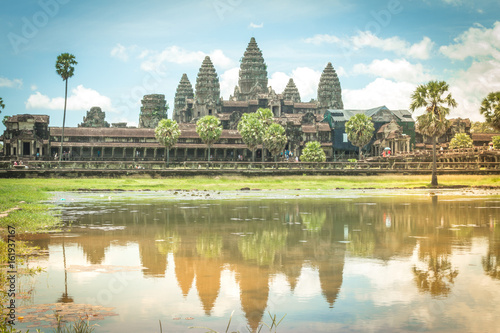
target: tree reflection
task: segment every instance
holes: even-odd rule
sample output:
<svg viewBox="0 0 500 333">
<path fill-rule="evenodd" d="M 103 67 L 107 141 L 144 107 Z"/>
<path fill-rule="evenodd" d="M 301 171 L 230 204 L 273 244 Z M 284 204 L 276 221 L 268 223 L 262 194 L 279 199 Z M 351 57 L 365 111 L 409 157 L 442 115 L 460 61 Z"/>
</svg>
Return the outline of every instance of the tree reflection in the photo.
<svg viewBox="0 0 500 333">
<path fill-rule="evenodd" d="M 274 263 L 276 252 L 285 247 L 288 234 L 287 230 L 282 230 L 274 229 L 272 230 L 264 230 L 258 231 L 254 234 L 243 237 L 238 241 L 238 247 L 240 252 L 245 260 L 255 261 L 259 265 L 271 265 Z"/>
<path fill-rule="evenodd" d="M 222 246 L 223 248 L 222 236 L 215 233 L 205 232 L 198 236 L 196 243 L 196 247 L 197 253 L 201 256 L 205 258 L 220 258 L 222 254 Z"/>
<path fill-rule="evenodd" d="M 326 221 L 326 212 L 325 210 L 321 210 L 319 211 L 315 211 L 310 214 L 300 213 L 301 219 L 303 224 L 309 232 L 310 231 L 315 232 L 319 232 L 322 228 Z"/>
<path fill-rule="evenodd" d="M 160 254 L 166 255 L 170 253 L 177 253 L 181 239 L 179 235 L 175 232 L 167 232 L 169 231 L 155 234 L 155 244 L 157 249 Z"/>
<path fill-rule="evenodd" d="M 486 256 L 482 258 L 482 265 L 484 270 L 487 275 L 495 279 L 500 279 L 500 229 L 496 225 L 492 236 L 490 239 L 489 245 L 488 252 Z"/>
<path fill-rule="evenodd" d="M 446 296 L 451 292 L 451 288 L 458 273 L 458 270 L 453 268 L 451 263 L 448 258 L 448 254 L 444 253 L 439 253 L 439 249 L 435 248 L 430 252 L 420 258 L 422 261 L 427 263 L 427 267 L 419 268 L 415 265 L 413 267 L 413 272 L 415 277 L 415 281 L 420 291 L 425 292 L 429 292 L 433 296 Z"/>
</svg>

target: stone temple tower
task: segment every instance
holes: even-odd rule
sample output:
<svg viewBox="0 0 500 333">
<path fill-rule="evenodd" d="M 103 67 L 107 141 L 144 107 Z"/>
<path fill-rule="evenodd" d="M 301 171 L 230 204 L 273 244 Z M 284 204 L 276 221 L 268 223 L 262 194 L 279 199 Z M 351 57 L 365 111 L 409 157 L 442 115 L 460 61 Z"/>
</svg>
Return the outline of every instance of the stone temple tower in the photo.
<svg viewBox="0 0 500 333">
<path fill-rule="evenodd" d="M 261 50 L 259 48 L 254 38 L 252 37 L 248 45 L 241 62 L 239 74 L 239 80 L 238 85 L 235 89 L 234 94 L 234 99 L 241 101 L 256 99 L 259 93 L 265 93 L 268 91 L 267 84 L 268 86 L 267 67 L 264 61 Z"/>
<path fill-rule="evenodd" d="M 283 99 L 286 100 L 292 101 L 295 103 L 300 103 L 301 101 L 300 94 L 292 78 L 290 78 L 288 83 L 283 93 Z"/>
<path fill-rule="evenodd" d="M 336 72 L 331 63 L 329 62 L 325 68 L 320 78 L 320 81 L 318 86 L 317 97 L 319 105 L 318 109 L 324 112 L 327 109 L 343 109 L 342 95 L 341 90 L 340 82 Z"/>
<path fill-rule="evenodd" d="M 198 73 L 195 88 L 195 100 L 193 108 L 194 109 L 193 120 L 195 120 L 207 115 L 214 115 L 220 112 L 222 103 L 220 97 L 220 85 L 218 76 L 209 56 L 206 56 Z"/>
<path fill-rule="evenodd" d="M 151 94 L 149 95 L 145 95 L 142 100 L 142 104 L 139 119 L 139 128 L 155 128 L 158 124 L 161 119 L 166 119 L 167 117 L 168 105 L 166 104 L 165 95 L 161 94 Z"/>
<path fill-rule="evenodd" d="M 187 110 L 187 99 L 194 99 L 194 95 L 193 88 L 186 74 L 183 74 L 176 91 L 174 101 L 173 120 L 180 122 L 188 122 L 192 115 L 186 114 Z"/>
</svg>

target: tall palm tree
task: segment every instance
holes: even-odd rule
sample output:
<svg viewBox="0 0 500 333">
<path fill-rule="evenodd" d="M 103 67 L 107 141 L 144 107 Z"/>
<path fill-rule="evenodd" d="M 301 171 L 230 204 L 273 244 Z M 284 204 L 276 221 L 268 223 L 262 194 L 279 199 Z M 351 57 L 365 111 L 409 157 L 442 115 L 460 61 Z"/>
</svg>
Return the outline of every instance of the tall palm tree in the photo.
<svg viewBox="0 0 500 333">
<path fill-rule="evenodd" d="M 61 161 L 62 157 L 64 137 L 65 121 L 66 115 L 67 97 L 68 83 L 68 79 L 74 75 L 74 65 L 77 65 L 74 55 L 67 53 L 63 53 L 57 57 L 56 66 L 55 64 L 57 74 L 61 76 L 61 77 L 65 83 L 65 96 L 64 107 L 63 122 L 61 140 L 61 144 L 59 152 L 59 162 Z"/>
<path fill-rule="evenodd" d="M 444 81 L 431 81 L 424 85 L 419 85 L 411 96 L 411 101 L 410 109 L 413 113 L 418 108 L 424 107 L 426 112 L 417 118 L 417 125 L 420 132 L 426 136 L 431 137 L 432 141 L 432 159 L 433 157 L 431 186 L 438 186 L 436 164 L 436 139 L 445 133 L 449 125 L 449 121 L 445 118 L 450 112 L 450 107 L 456 107 L 457 103 L 449 92 L 449 85 Z"/>
<path fill-rule="evenodd" d="M 0 96 L 0 109 L 4 109 L 5 107 L 5 103 L 4 105 L 3 100 Z M 0 112 L 1 114 L 1 110 Z"/>
</svg>

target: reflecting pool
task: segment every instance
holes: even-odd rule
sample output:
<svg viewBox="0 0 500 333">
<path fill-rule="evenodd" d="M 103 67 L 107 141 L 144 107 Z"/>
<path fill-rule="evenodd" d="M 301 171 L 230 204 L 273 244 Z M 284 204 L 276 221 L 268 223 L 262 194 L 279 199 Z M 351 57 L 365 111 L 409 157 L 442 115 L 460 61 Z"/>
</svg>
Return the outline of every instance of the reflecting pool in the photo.
<svg viewBox="0 0 500 333">
<path fill-rule="evenodd" d="M 238 191 L 232 192 L 190 191 L 102 193 L 56 193 L 54 201 L 68 226 L 63 233 L 33 236 L 32 242 L 46 253 L 30 264 L 44 267 L 46 272 L 20 281 L 24 293 L 17 314 L 24 317 L 16 328 L 47 327 L 53 323 L 55 316 L 87 315 L 96 326 L 96 332 L 160 332 L 160 320 L 163 332 L 204 332 L 210 329 L 224 333 L 231 317 L 231 331 L 257 331 L 262 323 L 271 324 L 270 314 L 279 319 L 286 315 L 277 332 L 466 332 L 499 331 L 497 317 L 500 300 L 500 196 L 463 192 L 447 193 L 424 190 L 408 192 L 368 190 L 338 191 Z"/>
</svg>

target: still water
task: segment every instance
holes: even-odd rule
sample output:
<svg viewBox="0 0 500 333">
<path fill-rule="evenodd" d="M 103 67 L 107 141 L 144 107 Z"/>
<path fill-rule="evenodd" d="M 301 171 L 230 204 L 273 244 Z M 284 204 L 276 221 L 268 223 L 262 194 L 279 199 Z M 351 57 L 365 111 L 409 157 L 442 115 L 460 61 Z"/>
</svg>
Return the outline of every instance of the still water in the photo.
<svg viewBox="0 0 500 333">
<path fill-rule="evenodd" d="M 500 298 L 500 196 L 482 194 L 417 191 L 399 193 L 395 191 L 354 191 L 338 190 L 329 192 L 307 191 L 289 191 L 211 192 L 201 191 L 110 193 L 56 193 L 55 198 L 64 220 L 70 226 L 61 234 L 39 235 L 32 241 L 47 253 L 29 265 L 44 266 L 45 272 L 21 282 L 26 294 L 17 314 L 25 317 L 17 328 L 43 327 L 53 321 L 54 313 L 89 315 L 98 332 L 160 332 L 160 320 L 163 332 L 206 332 L 208 328 L 224 333 L 231 317 L 231 331 L 257 331 L 262 323 L 271 324 L 270 314 L 279 319 L 286 315 L 277 332 L 500 332 L 498 321 Z"/>
</svg>

